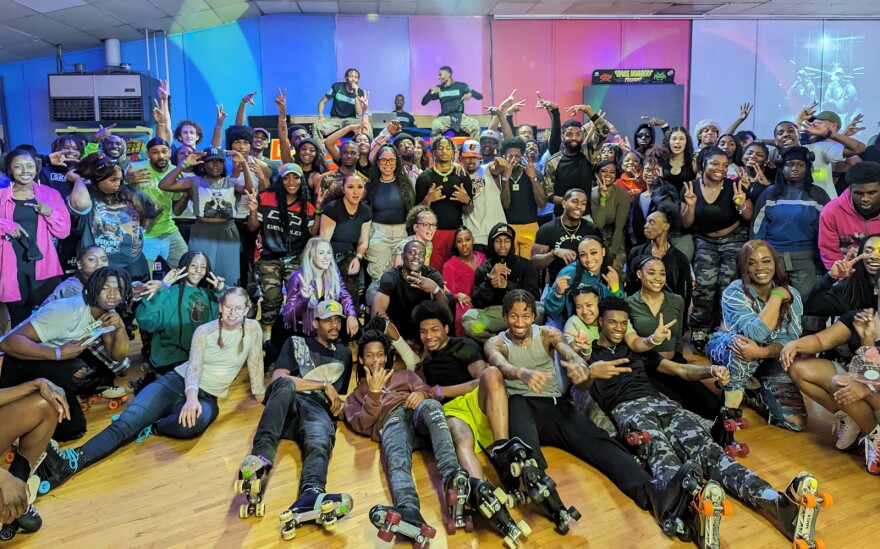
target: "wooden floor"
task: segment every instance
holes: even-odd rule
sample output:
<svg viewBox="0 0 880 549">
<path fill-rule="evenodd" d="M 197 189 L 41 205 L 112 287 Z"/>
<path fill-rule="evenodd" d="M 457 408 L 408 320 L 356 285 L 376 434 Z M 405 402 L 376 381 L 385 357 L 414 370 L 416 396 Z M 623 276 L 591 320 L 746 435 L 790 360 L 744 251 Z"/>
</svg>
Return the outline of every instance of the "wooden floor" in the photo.
<svg viewBox="0 0 880 549">
<path fill-rule="evenodd" d="M 329 470 L 328 491 L 350 492 L 355 503 L 352 515 L 340 521 L 332 535 L 311 524 L 303 526 L 293 542 L 281 541 L 278 514 L 296 498 L 300 457 L 297 444 L 282 440 L 267 492 L 267 516 L 242 520 L 237 515 L 242 498 L 232 492 L 239 462 L 247 453 L 263 406 L 250 397 L 246 371 L 242 370 L 227 399 L 221 402 L 219 418 L 203 436 L 191 442 L 152 437 L 142 444 L 134 443 L 74 477 L 70 482 L 36 501 L 45 525 L 34 535 L 19 534 L 8 547 L 145 547 L 265 547 L 269 546 L 353 548 L 384 547 L 366 514 L 372 505 L 390 501 L 377 445 L 340 424 Z M 780 489 L 798 472 L 808 468 L 820 481 L 821 489 L 832 492 L 835 504 L 821 513 L 818 530 L 830 549 L 880 547 L 880 479 L 866 474 L 861 454 L 843 454 L 834 449 L 828 414 L 811 403 L 811 418 L 808 430 L 798 435 L 768 426 L 749 409 L 744 413 L 753 425 L 740 438 L 751 446 L 752 454 L 740 461 Z M 525 518 L 534 533 L 521 547 L 569 548 L 690 547 L 694 546 L 664 537 L 648 513 L 641 511 L 600 473 L 561 450 L 544 448 L 563 502 L 578 507 L 583 516 L 565 537 L 555 533 L 552 523 L 530 506 L 511 510 L 515 519 Z M 439 530 L 432 547 L 502 547 L 502 540 L 486 523 L 476 519 L 474 534 L 458 533 L 448 538 L 443 530 L 439 483 L 430 452 L 416 453 L 413 468 L 425 518 Z M 734 502 L 734 515 L 723 520 L 721 531 L 722 547 L 755 549 L 791 546 L 770 524 L 738 502 Z M 99 405 L 87 412 L 89 431 L 83 442 L 109 424 L 112 412 Z M 410 547 L 401 540 L 396 546 Z"/>
</svg>

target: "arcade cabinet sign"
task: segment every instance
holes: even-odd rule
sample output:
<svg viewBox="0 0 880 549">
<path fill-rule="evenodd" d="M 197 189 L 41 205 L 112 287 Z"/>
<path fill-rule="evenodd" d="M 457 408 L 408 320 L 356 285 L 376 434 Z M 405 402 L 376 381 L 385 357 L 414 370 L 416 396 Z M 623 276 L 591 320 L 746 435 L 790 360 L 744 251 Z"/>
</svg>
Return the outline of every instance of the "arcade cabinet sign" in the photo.
<svg viewBox="0 0 880 549">
<path fill-rule="evenodd" d="M 670 84 L 674 83 L 675 69 L 601 69 L 595 70 L 592 74 L 592 84 Z"/>
</svg>

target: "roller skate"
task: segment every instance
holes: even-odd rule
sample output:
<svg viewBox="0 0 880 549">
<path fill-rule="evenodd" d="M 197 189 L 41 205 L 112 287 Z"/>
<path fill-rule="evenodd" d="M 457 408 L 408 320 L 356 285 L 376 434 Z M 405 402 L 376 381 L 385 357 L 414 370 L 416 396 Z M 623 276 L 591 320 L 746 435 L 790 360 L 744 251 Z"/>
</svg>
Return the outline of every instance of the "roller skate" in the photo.
<svg viewBox="0 0 880 549">
<path fill-rule="evenodd" d="M 470 493 L 469 474 L 464 470 L 459 468 L 457 471 L 447 477 L 444 481 L 444 491 L 446 498 L 446 502 L 448 513 L 445 523 L 446 531 L 448 535 L 453 535 L 458 528 L 464 528 L 467 533 L 473 532 L 473 526 L 472 517 L 464 513 L 466 504 L 468 503 Z"/>
<path fill-rule="evenodd" d="M 326 530 L 331 531 L 335 529 L 338 519 L 343 518 L 353 509 L 353 498 L 347 494 L 308 493 L 303 495 L 292 505 L 286 510 L 279 514 L 279 518 L 283 525 L 281 534 L 283 539 L 288 541 L 296 538 L 296 529 L 306 522 L 314 520 L 318 524 L 323 526 Z"/>
<path fill-rule="evenodd" d="M 46 494 L 51 490 L 65 483 L 69 478 L 75 474 L 83 463 L 81 452 L 77 449 L 70 449 L 60 450 L 54 440 L 50 440 L 45 451 L 45 457 L 36 469 L 36 474 L 41 481 L 38 488 L 39 495 Z"/>
<path fill-rule="evenodd" d="M 699 464 L 692 460 L 687 460 L 681 466 L 674 476 L 665 483 L 657 479 L 652 480 L 646 488 L 650 499 L 654 517 L 665 534 L 670 536 L 677 535 L 684 541 L 690 541 L 693 536 L 693 531 L 688 522 L 687 518 L 689 514 L 688 507 L 694 496 L 700 491 L 701 481 L 701 473 Z"/>
<path fill-rule="evenodd" d="M 739 457 L 746 457 L 749 453 L 749 448 L 747 444 L 737 442 L 734 438 L 734 433 L 748 428 L 749 424 L 748 420 L 742 417 L 742 410 L 738 408 L 730 408 L 722 406 L 711 428 L 711 435 L 714 441 L 722 447 L 727 455 L 732 458 Z"/>
<path fill-rule="evenodd" d="M 557 531 L 562 534 L 568 533 L 568 525 L 573 518 L 576 522 L 581 516 L 580 512 L 574 507 L 565 508 L 555 488 L 555 481 L 540 468 L 533 456 L 533 449 L 518 438 L 514 437 L 502 444 L 495 446 L 487 453 L 501 480 L 503 486 L 510 496 L 507 506 L 512 506 L 529 498 L 540 505 L 556 524 Z"/>
<path fill-rule="evenodd" d="M 144 375 L 128 382 L 128 386 L 135 395 L 139 394 L 145 387 L 157 379 L 158 379 L 158 375 L 155 369 L 145 364 L 142 368 Z"/>
<path fill-rule="evenodd" d="M 30 533 L 38 531 L 42 525 L 42 519 L 36 510 L 33 504 L 36 498 L 40 481 L 38 477 L 34 475 L 29 476 L 30 466 L 28 460 L 16 452 L 10 464 L 9 471 L 14 477 L 27 480 L 29 496 L 28 501 L 28 506 L 25 512 L 8 524 L 3 524 L 0 528 L 0 541 L 11 541 L 19 532 Z"/>
<path fill-rule="evenodd" d="M 650 434 L 646 431 L 633 431 L 625 434 L 625 440 L 630 446 L 634 446 L 645 445 L 649 443 L 651 439 Z"/>
<path fill-rule="evenodd" d="M 774 525 L 789 539 L 793 542 L 794 549 L 821 549 L 825 546 L 823 540 L 815 537 L 815 528 L 820 507 L 830 507 L 833 503 L 830 493 L 818 491 L 818 480 L 806 472 L 802 472 L 792 480 L 784 491 L 779 493 L 777 498 L 771 500 L 759 499 L 758 503 L 761 510 Z"/>
<path fill-rule="evenodd" d="M 379 529 L 377 536 L 382 540 L 389 543 L 394 539 L 395 534 L 407 537 L 412 539 L 414 549 L 424 549 L 430 546 L 430 542 L 436 536 L 436 530 L 425 522 L 418 510 L 405 508 L 397 508 L 392 506 L 376 505 L 370 511 L 370 519 L 373 525 Z"/>
<path fill-rule="evenodd" d="M 731 502 L 726 499 L 726 495 L 720 484 L 715 481 L 709 480 L 703 486 L 694 496 L 691 505 L 693 532 L 696 544 L 702 549 L 720 549 L 720 523 L 722 516 L 730 516 L 733 511 Z"/>
<path fill-rule="evenodd" d="M 116 410 L 121 404 L 126 403 L 129 399 L 129 395 L 123 387 L 113 386 L 112 387 L 98 388 L 99 392 L 94 395 L 86 397 L 80 397 L 80 405 L 83 411 L 89 410 L 93 404 L 100 402 L 106 402 L 109 410 Z"/>
<path fill-rule="evenodd" d="M 265 504 L 262 500 L 267 484 L 269 471 L 272 465 L 264 456 L 248 455 L 242 461 L 239 468 L 239 477 L 234 486 L 235 494 L 246 494 L 247 503 L 240 505 L 239 516 L 243 519 L 252 516 L 261 517 L 265 516 Z"/>
<path fill-rule="evenodd" d="M 506 507 L 506 502 L 510 496 L 500 487 L 496 488 L 488 481 L 471 477 L 469 481 L 470 487 L 469 507 L 476 510 L 490 522 L 493 528 L 503 536 L 505 545 L 510 549 L 515 549 L 518 545 L 520 536 L 528 537 L 531 533 L 531 529 L 526 522 L 522 520 L 518 523 L 514 522 Z M 465 531 L 470 532 L 466 524 Z"/>
</svg>

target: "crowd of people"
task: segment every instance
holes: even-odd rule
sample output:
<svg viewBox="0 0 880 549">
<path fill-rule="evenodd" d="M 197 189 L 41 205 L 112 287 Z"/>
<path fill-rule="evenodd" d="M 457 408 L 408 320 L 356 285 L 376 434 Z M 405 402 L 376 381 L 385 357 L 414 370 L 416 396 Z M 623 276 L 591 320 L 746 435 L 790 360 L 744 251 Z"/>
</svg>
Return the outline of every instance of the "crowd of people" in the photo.
<svg viewBox="0 0 880 549">
<path fill-rule="evenodd" d="M 436 458 L 449 532 L 472 527 L 471 514 L 483 515 L 512 548 L 529 536 L 529 526 L 513 521 L 507 509 L 517 501 L 538 504 L 562 535 L 581 512 L 561 501 L 540 447 L 557 446 L 598 469 L 671 535 L 717 548 L 721 517 L 730 513 L 728 494 L 761 513 L 795 544 L 815 547 L 816 507 L 832 503 L 808 472 L 778 491 L 735 459 L 749 452 L 733 435 L 746 426 L 740 407 L 748 404 L 777 428 L 802 432 L 808 420 L 803 394 L 834 414 L 840 451 L 863 443 L 867 472 L 879 475 L 880 341 L 880 148 L 856 140 L 860 118 L 841 128 L 839 115 L 807 105 L 795 120 L 780 121 L 766 139 L 738 129 L 753 108 L 745 103 L 729 128 L 703 119 L 692 132 L 646 114 L 631 140 L 590 104 L 561 107 L 537 93 L 536 108 L 547 112 L 550 139 L 538 142 L 536 126 L 512 124 L 525 103 L 512 94 L 493 108 L 487 129 L 464 113 L 465 102 L 482 96 L 443 67 L 421 104 L 441 101 L 429 143 L 418 135 L 402 94 L 394 98 L 397 118 L 375 133 L 358 70 L 352 69 L 321 98 L 313 126 L 288 125 L 285 90 L 276 95 L 281 161 L 267 158 L 272 133 L 244 125 L 255 92 L 243 96 L 232 126 L 221 104 L 207 148 L 202 124 L 188 119 L 172 124 L 167 86 L 161 85 L 145 161 L 128 158 L 124 139 L 103 128 L 85 143 L 76 135 L 61 135 L 44 151 L 21 144 L 6 154 L 0 192 L 0 332 L 12 327 L 0 340 L 0 448 L 12 448 L 10 471 L 0 470 L 4 537 L 37 530 L 42 522 L 32 503 L 37 492 L 51 491 L 136 438 L 197 438 L 213 423 L 235 377 L 247 365 L 252 395 L 265 406 L 235 489 L 247 494 L 241 517 L 266 513 L 262 497 L 281 437 L 301 444 L 303 458 L 297 499 L 285 513 L 284 539 L 310 517 L 327 526 L 349 513 L 351 496 L 326 490 L 338 419 L 381 445 L 393 504 L 373 506 L 369 516 L 383 540 L 402 534 L 427 547 L 436 530 L 424 521 L 412 476 L 412 450 L 429 443 Z M 125 403 L 125 409 L 108 427 L 83 443 L 88 417 L 79 401 L 97 397 Z M 131 367 L 129 343 L 137 330 L 142 344 L 144 376 L 133 383 L 134 397 L 114 381 Z M 696 364 L 686 357 L 686 343 L 709 359 Z M 478 454 L 485 452 L 498 477 L 487 475 Z"/>
</svg>

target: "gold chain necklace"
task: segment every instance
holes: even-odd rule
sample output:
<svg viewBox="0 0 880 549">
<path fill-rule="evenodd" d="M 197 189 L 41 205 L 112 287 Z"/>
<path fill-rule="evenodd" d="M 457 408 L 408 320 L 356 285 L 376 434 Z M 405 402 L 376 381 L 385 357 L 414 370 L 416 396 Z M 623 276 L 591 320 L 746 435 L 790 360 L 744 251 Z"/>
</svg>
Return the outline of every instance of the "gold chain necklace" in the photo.
<svg viewBox="0 0 880 549">
<path fill-rule="evenodd" d="M 445 182 L 444 183 L 448 181 L 448 176 L 454 171 L 455 167 L 455 165 L 451 166 L 449 170 L 444 173 L 438 170 L 436 166 L 433 169 L 435 173 L 436 174 L 441 177 L 442 177 L 442 182 Z"/>
<path fill-rule="evenodd" d="M 577 225 L 574 229 L 570 230 L 565 226 L 564 222 L 560 219 L 560 224 L 561 226 L 568 236 L 572 236 L 570 235 L 575 234 L 580 230 L 582 220 L 578 220 L 578 224 Z"/>
</svg>

